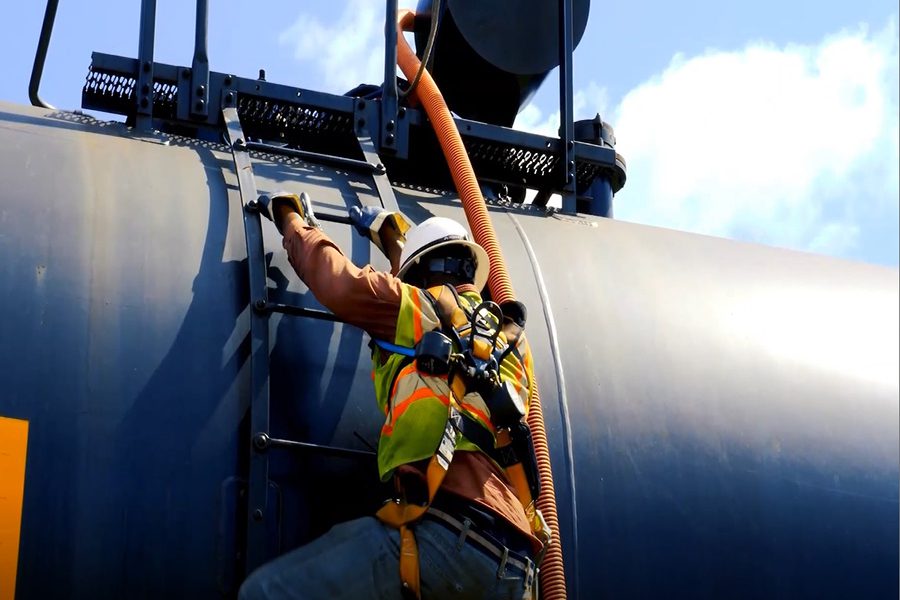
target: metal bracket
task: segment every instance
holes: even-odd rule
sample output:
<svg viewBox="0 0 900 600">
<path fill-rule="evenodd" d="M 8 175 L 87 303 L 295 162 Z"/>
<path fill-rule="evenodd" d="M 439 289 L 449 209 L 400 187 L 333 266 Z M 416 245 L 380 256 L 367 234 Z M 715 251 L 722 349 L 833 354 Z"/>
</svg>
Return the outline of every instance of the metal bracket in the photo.
<svg viewBox="0 0 900 600">
<path fill-rule="evenodd" d="M 369 102 L 363 99 L 357 99 L 354 109 L 355 120 L 354 129 L 359 147 L 363 155 L 365 162 L 376 165 L 376 169 L 372 173 L 375 188 L 383 208 L 395 212 L 399 210 L 395 195 L 384 165 L 378 154 L 370 132 L 369 123 L 373 114 Z"/>
</svg>

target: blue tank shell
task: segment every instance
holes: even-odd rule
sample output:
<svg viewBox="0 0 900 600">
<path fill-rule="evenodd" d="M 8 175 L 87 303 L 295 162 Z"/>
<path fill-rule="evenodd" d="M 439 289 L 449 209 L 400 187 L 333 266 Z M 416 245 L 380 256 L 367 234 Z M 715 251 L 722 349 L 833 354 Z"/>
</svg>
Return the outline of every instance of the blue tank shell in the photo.
<svg viewBox="0 0 900 600">
<path fill-rule="evenodd" d="M 893 269 L 616 221 L 494 205 L 490 211 L 518 296 L 526 305 L 553 467 L 569 595 L 574 598 L 894 598 L 898 597 L 898 275 Z M 240 195 L 231 154 L 223 144 L 153 134 L 138 136 L 122 125 L 72 113 L 0 103 L 0 417 L 28 422 L 27 454 L 17 556 L 16 598 L 214 598 L 233 595 L 241 581 L 247 542 L 246 478 L 252 453 L 248 409 L 251 397 L 248 268 Z M 371 454 L 382 421 L 371 389 L 368 337 L 350 325 L 278 313 L 270 318 L 271 437 L 307 443 L 303 448 L 269 450 L 265 554 L 272 557 L 313 538 L 340 520 L 371 513 L 390 490 L 378 483 Z M 321 214 L 345 215 L 348 207 L 376 194 L 366 178 L 293 160 L 253 156 L 258 189 L 307 191 Z M 271 300 L 318 310 L 322 308 L 293 273 L 273 225 L 263 222 Z M 433 215 L 465 219 L 455 195 L 396 187 L 399 205 L 414 222 Z M 385 260 L 347 225 L 328 222 L 324 228 L 354 262 L 386 268 Z"/>
</svg>

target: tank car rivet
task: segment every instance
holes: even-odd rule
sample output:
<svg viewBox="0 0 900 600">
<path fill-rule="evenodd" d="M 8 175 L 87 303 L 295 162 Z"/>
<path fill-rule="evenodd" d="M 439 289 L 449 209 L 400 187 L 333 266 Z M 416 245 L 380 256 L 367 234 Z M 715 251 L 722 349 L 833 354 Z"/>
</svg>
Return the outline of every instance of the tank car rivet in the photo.
<svg viewBox="0 0 900 600">
<path fill-rule="evenodd" d="M 386 143 L 390 145 L 394 143 L 395 138 L 394 134 L 390 133 L 386 136 Z"/>
<path fill-rule="evenodd" d="M 390 132 L 394 131 L 395 125 L 395 121 L 393 120 L 389 120 L 386 125 L 386 129 L 389 133 Z"/>
<path fill-rule="evenodd" d="M 203 97 L 205 92 L 205 85 L 201 85 L 197 87 L 196 93 L 198 97 Z"/>
<path fill-rule="evenodd" d="M 265 433 L 257 433 L 253 438 L 253 444 L 256 449 L 261 451 L 267 449 L 269 445 L 269 436 Z"/>
<path fill-rule="evenodd" d="M 226 103 L 231 104 L 233 103 L 234 98 L 233 93 L 230 92 L 226 94 L 225 99 L 226 99 Z"/>
<path fill-rule="evenodd" d="M 226 76 L 224 79 L 224 83 L 226 86 L 230 86 L 232 83 L 232 77 L 230 76 Z"/>
<path fill-rule="evenodd" d="M 151 68 L 151 63 L 145 61 L 142 65 L 143 72 L 148 73 L 150 72 Z"/>
<path fill-rule="evenodd" d="M 263 511 L 260 509 L 255 509 L 253 513 L 253 519 L 256 521 L 262 521 L 263 517 Z"/>
<path fill-rule="evenodd" d="M 260 299 L 254 302 L 254 308 L 258 311 L 265 311 L 267 307 L 267 303 L 264 299 Z"/>
<path fill-rule="evenodd" d="M 201 99 L 199 99 L 196 103 L 195 108 L 197 111 L 201 111 L 204 109 L 205 105 L 205 101 Z"/>
<path fill-rule="evenodd" d="M 405 117 L 406 112 L 406 108 L 404 107 L 399 107 L 398 110 L 398 117 L 402 118 Z"/>
</svg>

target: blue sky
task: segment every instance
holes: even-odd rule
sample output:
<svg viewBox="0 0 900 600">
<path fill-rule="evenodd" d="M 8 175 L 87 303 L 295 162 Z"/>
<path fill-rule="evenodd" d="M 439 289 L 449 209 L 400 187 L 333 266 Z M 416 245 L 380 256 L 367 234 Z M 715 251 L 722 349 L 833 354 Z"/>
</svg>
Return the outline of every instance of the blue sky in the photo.
<svg viewBox="0 0 900 600">
<path fill-rule="evenodd" d="M 593 1 L 586 33 L 575 55 L 576 118 L 587 118 L 598 112 L 616 128 L 617 148 L 627 159 L 629 182 L 615 199 L 615 218 L 895 266 L 898 262 L 898 199 L 900 195 L 900 156 L 898 152 L 898 10 L 895 0 L 715 2 L 711 0 L 601 2 Z M 338 93 L 361 82 L 380 81 L 383 7 L 377 0 L 310 1 L 306 2 L 213 0 L 210 9 L 210 57 L 212 69 L 250 77 L 265 67 L 269 80 Z M 66 110 L 80 108 L 80 92 L 92 50 L 136 56 L 140 1 L 62 0 L 40 94 L 49 102 Z M 44 8 L 42 0 L 32 0 L 7 7 L 0 28 L 0 49 L 5 60 L 0 79 L 0 100 L 27 103 L 28 81 Z M 193 42 L 193 2 L 158 0 L 156 60 L 182 65 L 190 65 Z M 515 124 L 525 130 L 555 132 L 558 87 L 552 74 Z"/>
</svg>

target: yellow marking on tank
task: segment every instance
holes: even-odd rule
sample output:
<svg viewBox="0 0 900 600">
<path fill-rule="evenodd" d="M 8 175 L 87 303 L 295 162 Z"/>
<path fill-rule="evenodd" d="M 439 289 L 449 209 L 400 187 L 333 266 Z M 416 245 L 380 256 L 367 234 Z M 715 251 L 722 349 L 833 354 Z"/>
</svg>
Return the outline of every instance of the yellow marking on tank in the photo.
<svg viewBox="0 0 900 600">
<path fill-rule="evenodd" d="M 0 417 L 0 600 L 13 600 L 15 594 L 19 543 L 23 502 L 28 429 L 28 421 L 3 417 Z"/>
</svg>

